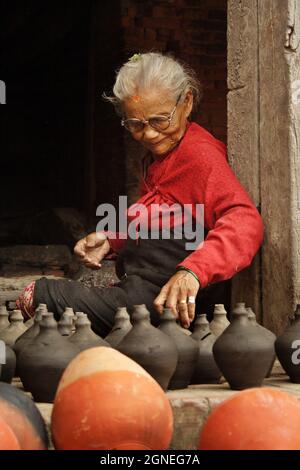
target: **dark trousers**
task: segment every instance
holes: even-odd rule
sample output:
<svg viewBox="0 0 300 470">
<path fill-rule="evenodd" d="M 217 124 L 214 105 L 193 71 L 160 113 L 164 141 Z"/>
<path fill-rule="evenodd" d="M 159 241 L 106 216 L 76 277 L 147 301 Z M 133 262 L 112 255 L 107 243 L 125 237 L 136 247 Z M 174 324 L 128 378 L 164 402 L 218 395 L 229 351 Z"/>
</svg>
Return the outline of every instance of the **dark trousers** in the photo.
<svg viewBox="0 0 300 470">
<path fill-rule="evenodd" d="M 34 295 L 34 307 L 41 303 L 46 303 L 49 311 L 55 314 L 56 319 L 59 319 L 66 307 L 72 307 L 74 311 L 81 311 L 87 314 L 92 324 L 93 330 L 104 338 L 112 328 L 116 311 L 118 307 L 126 306 L 130 313 L 134 305 L 145 304 L 150 312 L 151 322 L 155 325 L 159 324 L 159 315 L 154 308 L 153 302 L 159 293 L 162 287 L 175 272 L 177 264 L 187 256 L 182 240 L 143 240 L 138 242 L 129 240 L 119 256 L 116 266 L 116 272 L 121 280 L 117 285 L 105 288 L 91 287 L 86 287 L 78 281 L 66 280 L 57 280 L 42 278 L 36 281 Z M 196 314 L 206 313 L 210 316 L 215 303 L 225 303 L 228 298 L 228 282 L 215 284 L 199 290 L 197 298 Z"/>
</svg>

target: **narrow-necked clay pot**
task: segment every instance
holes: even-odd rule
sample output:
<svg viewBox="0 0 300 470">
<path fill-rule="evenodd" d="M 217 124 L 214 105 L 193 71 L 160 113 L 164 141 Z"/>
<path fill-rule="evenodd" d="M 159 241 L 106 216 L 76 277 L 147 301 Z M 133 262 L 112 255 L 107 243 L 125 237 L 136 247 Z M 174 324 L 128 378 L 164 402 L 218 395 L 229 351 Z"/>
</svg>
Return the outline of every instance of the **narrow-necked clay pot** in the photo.
<svg viewBox="0 0 300 470">
<path fill-rule="evenodd" d="M 275 344 L 276 339 L 276 335 L 272 332 L 264 327 L 257 323 L 256 319 L 256 315 L 250 307 L 246 309 L 248 313 L 248 318 L 250 322 L 260 329 L 261 333 L 265 334 L 267 338 L 270 338 Z M 274 356 L 269 370 L 266 376 L 266 378 L 270 377 L 273 367 L 276 358 L 275 349 L 274 350 Z"/>
<path fill-rule="evenodd" d="M 192 374 L 191 384 L 212 384 L 219 383 L 222 374 L 216 364 L 213 354 L 213 346 L 216 339 L 215 335 L 212 334 L 205 314 L 197 315 L 197 318 L 195 322 L 194 331 L 191 337 L 198 343 L 198 355 L 193 375 Z"/>
<path fill-rule="evenodd" d="M 232 389 L 241 390 L 247 388 L 260 387 L 271 366 L 274 356 L 274 340 L 268 336 L 248 320 L 248 312 L 244 306 L 239 306 L 232 311 L 231 323 L 226 329 L 221 336 L 218 337 L 213 347 L 213 352 L 216 363 L 219 368 Z"/>
<path fill-rule="evenodd" d="M 72 320 L 72 332 L 76 331 L 75 330 L 75 325 L 76 317 L 73 308 L 69 307 L 66 307 L 64 313 L 67 316 Z"/>
<path fill-rule="evenodd" d="M 63 336 L 70 336 L 72 332 L 73 326 L 73 317 L 70 315 L 65 311 L 58 322 L 58 329 L 59 333 Z"/>
<path fill-rule="evenodd" d="M 42 306 L 39 306 L 36 310 L 35 312 L 33 325 L 20 336 L 16 341 L 13 348 L 17 356 L 18 356 L 21 350 L 38 335 L 39 331 L 40 331 L 39 324 L 42 319 L 42 315 L 47 312 L 46 308 Z"/>
<path fill-rule="evenodd" d="M 159 383 L 163 390 L 167 390 L 170 380 L 176 369 L 178 358 L 178 353 L 175 341 L 157 328 L 153 327 L 150 322 L 150 314 L 145 305 L 135 305 L 131 320 L 133 324 L 132 328 L 118 345 L 117 349 L 138 363 Z"/>
<path fill-rule="evenodd" d="M 27 329 L 27 328 L 24 323 L 22 314 L 20 310 L 14 310 L 11 315 L 10 318 L 10 325 L 5 329 L 0 332 L 0 340 L 3 340 L 8 346 L 13 347 L 17 338 L 23 334 Z"/>
<path fill-rule="evenodd" d="M 117 310 L 114 321 L 114 325 L 112 329 L 109 334 L 105 337 L 105 341 L 107 341 L 112 347 L 116 347 L 120 343 L 124 337 L 131 329 L 132 325 L 130 321 L 130 317 L 127 311 L 126 307 L 119 307 Z"/>
<path fill-rule="evenodd" d="M 57 324 L 53 317 L 53 313 L 48 312 L 44 314 L 40 325 L 40 332 L 21 352 L 18 358 L 18 368 L 20 376 L 26 390 L 30 391 L 36 401 L 45 402 L 52 402 L 54 398 L 58 384 L 64 370 L 72 359 L 77 355 L 78 349 L 64 337 L 60 335 L 57 329 Z"/>
<path fill-rule="evenodd" d="M 280 363 L 287 374 L 290 378 L 291 382 L 296 383 L 300 383 L 300 304 L 297 305 L 292 324 L 288 325 L 283 334 L 279 336 L 276 340 L 275 345 L 275 350 Z"/>
<path fill-rule="evenodd" d="M 6 306 L 1 306 L 0 309 L 0 331 L 1 331 L 7 328 L 10 324 L 9 320 L 9 316 L 8 311 L 7 312 Z"/>
<path fill-rule="evenodd" d="M 213 334 L 217 337 L 221 335 L 226 328 L 230 325 L 230 323 L 227 318 L 227 313 L 225 309 L 223 304 L 216 304 L 214 310 L 213 315 L 213 319 L 210 323 L 210 329 Z"/>
<path fill-rule="evenodd" d="M 0 379 L 2 382 L 11 383 L 14 376 L 15 376 L 16 364 L 16 357 L 15 353 L 12 348 L 6 345 L 6 360 L 5 364 L 2 364 L 2 368 L 0 376 Z"/>
<path fill-rule="evenodd" d="M 82 312 L 76 313 L 77 318 L 75 322 L 76 332 L 67 339 L 78 348 L 78 351 L 82 351 L 86 349 L 95 347 L 102 346 L 110 347 L 109 343 L 108 343 L 99 336 L 92 331 L 91 327 L 91 323 L 87 315 Z"/>
<path fill-rule="evenodd" d="M 164 308 L 164 310 L 159 328 L 163 332 L 174 340 L 178 351 L 178 362 L 175 371 L 170 380 L 168 388 L 171 389 L 183 389 L 188 387 L 196 364 L 198 353 L 198 348 L 196 342 L 189 336 L 182 332 L 182 328 L 176 323 L 176 319 L 170 308 Z"/>
</svg>

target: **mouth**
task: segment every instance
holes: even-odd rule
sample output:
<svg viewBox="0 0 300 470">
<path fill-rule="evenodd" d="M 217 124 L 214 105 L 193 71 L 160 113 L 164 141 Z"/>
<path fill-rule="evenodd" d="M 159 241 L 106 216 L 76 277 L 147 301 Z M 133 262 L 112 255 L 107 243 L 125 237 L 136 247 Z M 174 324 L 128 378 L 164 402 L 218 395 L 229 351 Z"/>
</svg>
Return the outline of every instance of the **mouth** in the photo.
<svg viewBox="0 0 300 470">
<path fill-rule="evenodd" d="M 146 145 L 150 147 L 156 147 L 162 143 L 165 139 L 164 139 L 160 141 L 155 143 L 147 143 Z"/>
</svg>

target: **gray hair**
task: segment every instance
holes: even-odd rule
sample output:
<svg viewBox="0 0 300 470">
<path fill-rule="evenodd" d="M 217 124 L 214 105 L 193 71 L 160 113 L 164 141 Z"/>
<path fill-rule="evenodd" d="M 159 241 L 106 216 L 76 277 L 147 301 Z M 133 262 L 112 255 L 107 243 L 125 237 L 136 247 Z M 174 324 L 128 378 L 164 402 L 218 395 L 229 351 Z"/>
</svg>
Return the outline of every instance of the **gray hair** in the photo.
<svg viewBox="0 0 300 470">
<path fill-rule="evenodd" d="M 122 101 L 135 95 L 138 90 L 153 89 L 153 87 L 162 89 L 170 92 L 174 97 L 175 102 L 182 94 L 181 100 L 184 98 L 184 92 L 192 91 L 194 99 L 194 108 L 198 105 L 202 97 L 202 86 L 195 73 L 190 67 L 175 60 L 172 56 L 154 52 L 147 52 L 149 53 L 136 54 L 131 58 L 117 71 L 117 75 L 113 91 L 114 96 L 109 96 L 103 94 L 104 99 L 114 104 L 117 112 L 120 112 Z"/>
</svg>

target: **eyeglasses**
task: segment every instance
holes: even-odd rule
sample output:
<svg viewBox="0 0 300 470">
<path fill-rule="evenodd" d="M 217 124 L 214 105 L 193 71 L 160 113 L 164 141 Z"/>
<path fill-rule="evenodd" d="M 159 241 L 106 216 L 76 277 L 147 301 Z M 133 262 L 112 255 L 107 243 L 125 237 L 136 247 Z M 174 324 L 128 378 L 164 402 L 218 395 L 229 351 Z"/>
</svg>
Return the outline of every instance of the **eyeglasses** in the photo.
<svg viewBox="0 0 300 470">
<path fill-rule="evenodd" d="M 144 128 L 147 123 L 149 126 L 158 131 L 163 131 L 167 129 L 170 125 L 180 99 L 181 93 L 174 107 L 169 116 L 159 115 L 155 115 L 151 117 L 147 120 L 142 120 L 134 118 L 128 119 L 121 119 L 121 125 L 125 127 L 129 131 L 132 133 L 136 133 L 141 132 Z"/>
</svg>

